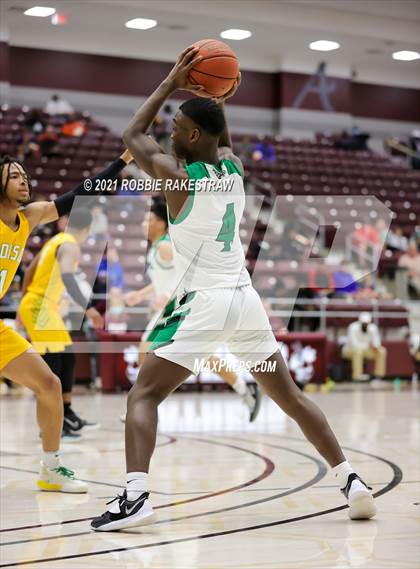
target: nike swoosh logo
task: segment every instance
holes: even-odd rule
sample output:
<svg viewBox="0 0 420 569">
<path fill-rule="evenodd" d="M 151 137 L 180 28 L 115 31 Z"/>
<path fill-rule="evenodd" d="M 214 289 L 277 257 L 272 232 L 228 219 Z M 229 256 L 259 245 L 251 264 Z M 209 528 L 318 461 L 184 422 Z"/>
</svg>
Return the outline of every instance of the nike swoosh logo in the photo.
<svg viewBox="0 0 420 569">
<path fill-rule="evenodd" d="M 134 503 L 131 507 L 127 507 L 127 504 L 126 507 L 126 514 L 129 515 L 136 513 L 140 510 L 143 505 L 145 501 L 145 498 L 140 498 L 139 501 Z"/>
<path fill-rule="evenodd" d="M 71 420 L 65 417 L 65 422 L 67 422 L 71 428 L 75 429 L 76 428 L 79 426 L 79 423 Z"/>
</svg>

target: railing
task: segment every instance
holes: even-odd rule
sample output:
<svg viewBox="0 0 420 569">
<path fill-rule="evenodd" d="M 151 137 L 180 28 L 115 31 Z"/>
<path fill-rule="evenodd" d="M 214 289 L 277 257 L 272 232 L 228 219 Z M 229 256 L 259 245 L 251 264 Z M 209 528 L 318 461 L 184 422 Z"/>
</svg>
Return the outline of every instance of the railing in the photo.
<svg viewBox="0 0 420 569">
<path fill-rule="evenodd" d="M 334 304 L 339 304 L 342 306 L 347 301 L 344 299 L 304 299 L 265 297 L 263 300 L 270 304 L 271 308 L 269 312 L 269 316 L 277 316 L 285 319 L 286 324 L 290 317 L 298 319 L 313 318 L 319 318 L 320 322 L 319 332 L 327 333 L 327 318 L 341 318 L 346 319 L 353 318 L 357 320 L 360 314 L 360 309 L 354 310 L 333 310 Z M 372 317 L 372 321 L 378 324 L 379 320 L 394 319 L 408 319 L 409 315 L 403 304 L 401 304 L 401 311 L 387 311 L 385 306 L 378 300 L 362 300 L 359 305 L 363 305 L 363 309 L 371 313 Z M 147 317 L 150 313 L 148 306 L 141 306 L 139 307 L 124 307 L 125 314 L 143 314 Z M 16 313 L 19 305 L 10 305 L 8 306 L 0 305 L 0 319 L 4 313 Z M 302 306 L 317 306 L 317 310 L 312 310 L 296 311 L 292 310 L 295 305 Z M 92 295 L 92 300 L 105 300 L 107 295 L 101 294 L 99 295 Z M 81 309 L 75 306 L 70 308 L 70 314 L 81 313 Z M 349 308 L 354 304 L 359 304 L 353 301 L 348 303 Z"/>
</svg>

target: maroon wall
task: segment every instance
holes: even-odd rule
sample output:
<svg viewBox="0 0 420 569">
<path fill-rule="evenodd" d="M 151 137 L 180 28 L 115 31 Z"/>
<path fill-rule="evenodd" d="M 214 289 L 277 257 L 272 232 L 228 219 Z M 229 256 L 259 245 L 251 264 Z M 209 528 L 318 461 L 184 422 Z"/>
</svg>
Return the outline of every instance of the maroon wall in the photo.
<svg viewBox="0 0 420 569">
<path fill-rule="evenodd" d="M 9 57 L 10 59 L 10 52 L 9 45 L 4 42 L 0 42 L 0 81 L 9 82 L 10 62 Z"/>
<path fill-rule="evenodd" d="M 136 96 L 146 96 L 155 88 L 171 68 L 171 63 L 106 56 L 55 51 L 8 46 L 0 42 L 0 61 L 7 62 L 0 65 L 0 78 L 9 76 L 10 83 L 17 86 L 50 88 L 57 90 L 63 89 Z M 330 96 L 331 103 L 335 111 L 352 114 L 356 116 L 416 122 L 420 120 L 420 91 L 415 89 L 368 84 L 356 83 L 348 79 L 328 77 L 328 82 L 334 81 L 336 87 Z M 296 97 L 309 79 L 309 75 L 288 72 L 274 73 L 242 71 L 242 87 L 230 102 L 234 104 L 274 109 L 292 106 Z M 310 93 L 305 98 L 300 108 L 312 110 L 323 110 L 318 94 Z"/>
<path fill-rule="evenodd" d="M 416 89 L 405 88 L 390 86 L 381 86 L 372 84 L 354 83 L 352 85 L 351 110 L 351 114 L 355 116 L 375 118 L 385 118 L 393 120 L 420 122 L 420 91 Z"/>
<path fill-rule="evenodd" d="M 116 57 L 32 49 L 28 48 L 11 47 L 11 61 L 10 82 L 14 85 L 85 91 L 136 96 L 145 96 L 151 93 L 172 68 L 172 64 L 163 62 Z M 275 86 L 276 74 L 257 72 L 243 72 L 243 87 L 235 97 L 234 104 L 240 104 L 259 107 L 275 108 L 277 99 Z"/>
</svg>

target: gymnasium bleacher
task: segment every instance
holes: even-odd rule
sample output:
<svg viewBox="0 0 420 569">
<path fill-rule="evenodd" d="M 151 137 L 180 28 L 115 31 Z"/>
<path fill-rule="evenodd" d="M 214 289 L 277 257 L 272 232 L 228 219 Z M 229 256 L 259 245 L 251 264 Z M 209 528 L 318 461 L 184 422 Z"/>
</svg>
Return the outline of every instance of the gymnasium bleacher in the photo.
<svg viewBox="0 0 420 569">
<path fill-rule="evenodd" d="M 244 138 L 250 143 L 263 142 L 274 147 L 277 158 L 274 162 L 245 160 L 246 179 L 254 185 L 256 192 L 272 200 L 274 196 L 283 196 L 277 218 L 286 218 L 296 205 L 304 203 L 315 219 L 326 214 L 333 217 L 337 215 L 336 196 L 344 196 L 348 207 L 339 211 L 340 223 L 345 225 L 345 233 L 350 234 L 360 222 L 376 221 L 371 215 L 372 196 L 377 196 L 393 213 L 393 222 L 403 228 L 404 234 L 409 237 L 413 233 L 420 208 L 420 173 L 410 169 L 399 160 L 369 151 L 354 151 L 335 149 L 331 137 L 318 134 L 315 140 L 297 140 L 275 136 L 237 135 L 232 138 L 238 150 Z M 88 131 L 81 137 L 69 137 L 59 134 L 60 156 L 36 158 L 29 157 L 25 162 L 31 174 L 36 198 L 44 197 L 48 199 L 69 190 L 86 177 L 116 158 L 123 150 L 122 140 L 85 113 L 79 113 L 80 118 L 88 118 Z M 383 335 L 384 345 L 388 347 L 390 369 L 398 368 L 400 375 L 411 375 L 412 367 L 407 338 L 409 321 L 408 309 L 400 300 L 378 299 L 367 301 L 326 299 L 310 301 L 319 313 L 320 329 L 329 335 L 331 361 L 339 359 L 338 342 L 346 327 L 363 311 L 371 312 Z M 118 250 L 125 275 L 126 289 L 140 288 L 144 280 L 147 242 L 143 235 L 139 240 L 139 228 L 145 209 L 140 196 L 123 196 L 114 198 L 113 205 L 108 211 L 109 239 Z M 270 319 L 274 330 L 282 328 L 284 324 L 282 306 L 276 306 L 275 287 L 286 277 L 303 287 L 308 284 L 308 274 L 317 267 L 309 260 L 301 263 L 281 259 L 281 231 L 275 231 L 268 242 L 268 248 L 258 262 L 258 274 L 254 275 L 254 285 L 262 296 L 271 303 Z M 0 112 L 0 153 L 16 155 L 18 136 L 22 129 L 29 107 L 11 108 L 3 105 Z M 80 269 L 87 274 L 95 268 L 104 250 L 104 243 L 90 238 L 84 246 Z M 248 214 L 241 222 L 241 238 L 245 244 L 256 239 L 255 223 Z M 384 267 L 396 267 L 398 254 L 390 255 L 388 251 L 380 261 L 380 272 Z M 36 235 L 27 242 L 30 250 L 35 253 L 43 244 L 43 239 Z M 330 246 L 335 227 L 327 227 L 324 246 Z M 49 122 L 59 129 L 66 120 L 62 117 L 49 117 Z M 137 326 L 145 323 L 146 313 L 131 315 Z M 252 271 L 257 261 L 250 253 L 247 257 L 248 268 Z M 331 273 L 338 268 L 339 263 L 325 267 L 326 272 Z M 399 368 L 394 362 L 395 357 L 405 364 Z M 301 318 L 300 326 L 305 329 L 305 319 Z M 323 196 L 321 204 L 313 196 Z"/>
</svg>

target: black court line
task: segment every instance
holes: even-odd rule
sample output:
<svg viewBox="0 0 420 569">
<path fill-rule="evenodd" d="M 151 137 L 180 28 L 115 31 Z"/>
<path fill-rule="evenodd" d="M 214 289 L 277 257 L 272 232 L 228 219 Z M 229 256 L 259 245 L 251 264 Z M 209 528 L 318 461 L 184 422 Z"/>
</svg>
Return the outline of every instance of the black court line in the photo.
<svg viewBox="0 0 420 569">
<path fill-rule="evenodd" d="M 197 518 L 244 508 L 263 503 L 299 492 L 312 486 L 326 476 L 327 469 L 324 463 L 317 458 L 287 447 L 275 446 L 276 448 L 308 458 L 317 466 L 317 472 L 313 478 L 306 482 L 296 487 L 290 488 L 282 488 L 283 492 L 264 498 L 244 503 L 238 505 L 200 513 L 187 515 L 180 517 L 160 520 L 150 525 L 153 526 L 180 521 Z M 12 545 L 57 539 L 68 537 L 79 537 L 85 535 L 91 535 L 93 531 L 86 531 L 68 534 L 45 537 L 20 540 L 0 543 L 0 546 Z M 264 490 L 269 492 L 269 489 Z"/>
<path fill-rule="evenodd" d="M 265 463 L 265 469 L 259 476 L 239 485 L 211 493 L 173 502 L 154 507 L 155 510 L 184 504 L 217 496 L 232 492 L 252 485 L 268 477 L 273 471 L 275 467 L 274 463 L 266 457 L 249 449 L 244 449 L 235 445 L 226 444 L 221 442 L 212 441 L 205 439 L 189 437 L 185 437 L 186 439 L 239 450 L 257 457 Z M 92 520 L 92 515 L 90 517 L 63 521 L 61 522 L 54 522 L 46 524 L 37 524 L 12 528 L 0 529 L 0 533 L 37 528 L 42 527 L 61 525 Z M 83 480 L 86 482 L 116 487 L 120 489 L 125 487 L 95 481 Z M 9 467 L 0 467 L 1 468 L 11 470 L 22 471 L 26 472 L 37 473 L 36 471 L 31 471 Z"/>
<path fill-rule="evenodd" d="M 347 505 L 337 507 L 333 508 L 282 520 L 251 526 L 211 533 L 163 541 L 147 544 L 116 548 L 99 551 L 93 551 L 81 554 L 75 554 L 66 556 L 37 559 L 21 562 L 16 562 L 9 564 L 2 564 L 0 567 L 12 567 L 28 565 L 38 563 L 42 563 L 95 556 L 100 555 L 105 555 L 111 553 L 121 553 L 127 551 L 145 549 L 188 542 L 203 539 L 218 537 L 283 525 L 314 518 L 347 509 Z M 390 491 L 398 485 L 402 479 L 402 470 L 394 463 L 382 457 L 347 447 L 342 447 L 348 450 L 369 456 L 386 464 L 393 470 L 393 478 L 384 488 L 373 494 L 375 498 L 380 496 Z"/>
</svg>

